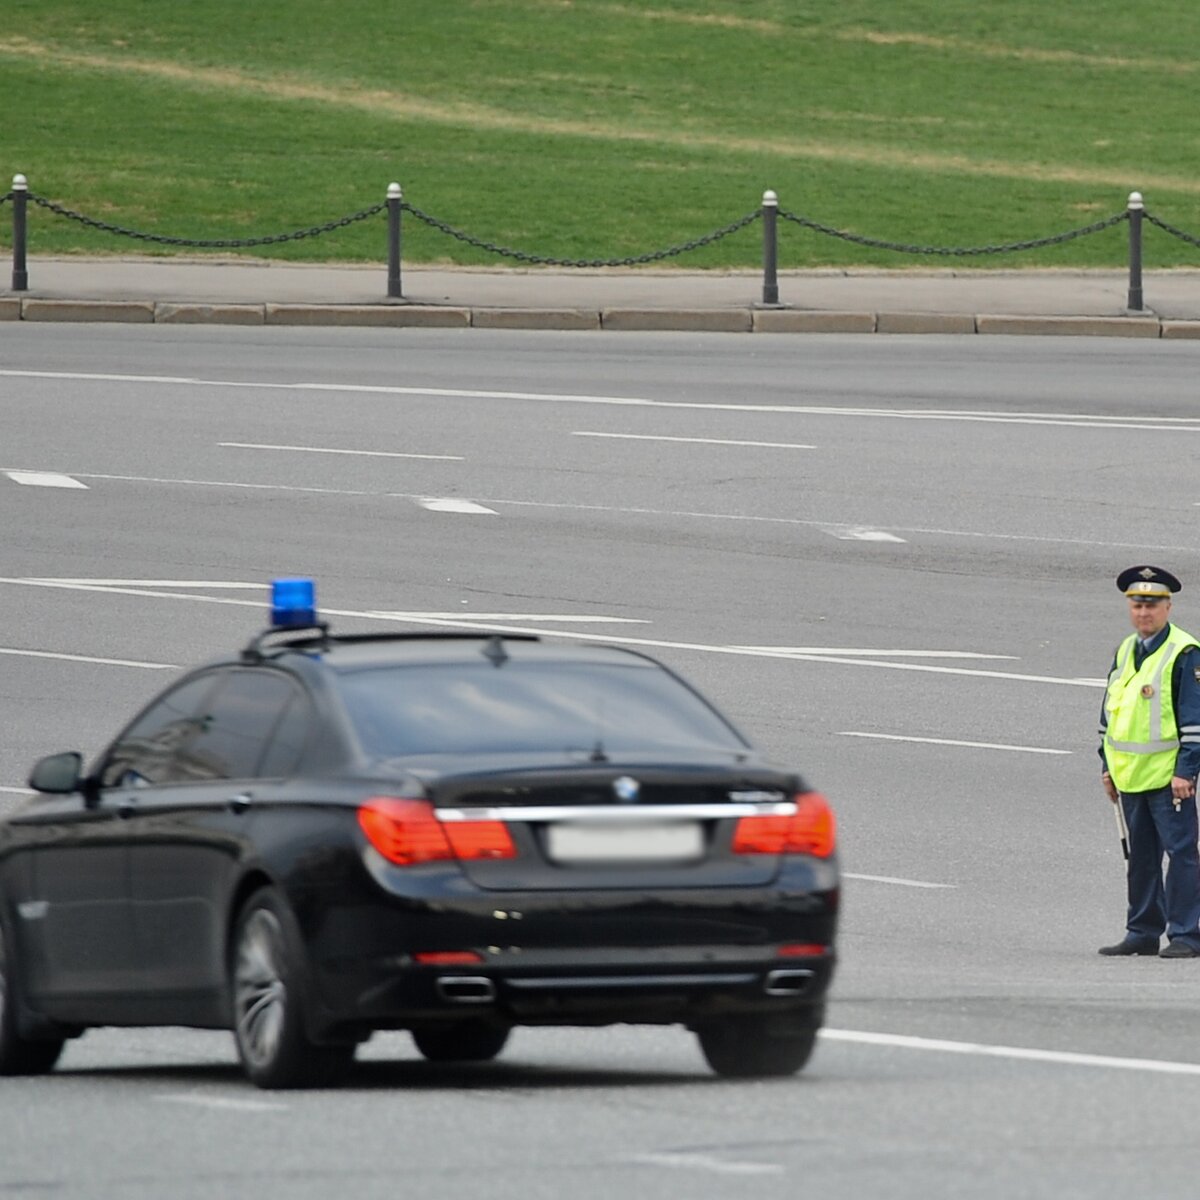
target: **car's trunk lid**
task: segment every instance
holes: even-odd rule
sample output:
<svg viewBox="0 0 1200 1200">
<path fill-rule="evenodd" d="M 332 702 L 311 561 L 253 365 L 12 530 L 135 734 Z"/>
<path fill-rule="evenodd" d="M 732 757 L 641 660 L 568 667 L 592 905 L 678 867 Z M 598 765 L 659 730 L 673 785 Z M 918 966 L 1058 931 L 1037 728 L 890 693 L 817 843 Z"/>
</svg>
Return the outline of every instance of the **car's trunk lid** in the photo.
<svg viewBox="0 0 1200 1200">
<path fill-rule="evenodd" d="M 769 883 L 778 871 L 778 855 L 733 853 L 732 837 L 740 817 L 777 812 L 791 803 L 797 780 L 786 773 L 760 768 L 749 770 L 729 765 L 665 767 L 610 764 L 539 771 L 503 771 L 442 777 L 427 788 L 442 822 L 502 821 L 516 850 L 512 857 L 466 859 L 461 864 L 466 876 L 479 886 L 499 890 L 751 886 Z"/>
</svg>

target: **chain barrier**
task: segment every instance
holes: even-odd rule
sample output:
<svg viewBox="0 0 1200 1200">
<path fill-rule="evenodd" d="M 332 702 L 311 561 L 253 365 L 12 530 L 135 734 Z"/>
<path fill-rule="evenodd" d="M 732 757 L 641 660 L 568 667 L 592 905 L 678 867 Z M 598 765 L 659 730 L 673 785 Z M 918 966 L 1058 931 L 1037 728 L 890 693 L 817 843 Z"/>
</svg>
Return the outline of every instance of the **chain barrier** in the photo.
<svg viewBox="0 0 1200 1200">
<path fill-rule="evenodd" d="M 960 257 L 1007 253 L 1034 249 L 1059 244 L 1108 229 L 1128 219 L 1128 211 L 1122 211 L 1102 221 L 1047 237 L 1005 244 L 974 247 L 933 247 L 891 242 L 845 232 L 793 213 L 780 210 L 778 216 L 820 233 L 863 246 L 912 254 Z"/>
<path fill-rule="evenodd" d="M 2 196 L 0 196 L 0 206 L 13 198 L 13 192 L 10 191 Z"/>
<path fill-rule="evenodd" d="M 400 206 L 425 224 L 473 247 L 530 264 L 577 268 L 621 267 L 639 265 L 659 261 L 685 253 L 713 243 L 744 228 L 760 218 L 762 210 L 757 209 L 731 224 L 688 242 L 657 251 L 618 259 L 596 260 L 581 260 L 561 259 L 538 255 L 505 247 L 483 240 L 457 229 L 405 202 Z"/>
<path fill-rule="evenodd" d="M 1165 232 L 1183 241 L 1195 246 L 1200 246 L 1200 239 L 1177 228 L 1147 211 L 1143 211 L 1144 218 Z"/>
<path fill-rule="evenodd" d="M 372 217 L 384 211 L 387 206 L 384 202 L 325 224 L 281 234 L 241 239 L 191 239 L 150 233 L 129 229 L 92 218 L 66 208 L 31 192 L 27 195 L 30 201 L 58 215 L 100 231 L 164 245 L 200 248 L 245 248 L 283 243 L 321 235 Z"/>
</svg>

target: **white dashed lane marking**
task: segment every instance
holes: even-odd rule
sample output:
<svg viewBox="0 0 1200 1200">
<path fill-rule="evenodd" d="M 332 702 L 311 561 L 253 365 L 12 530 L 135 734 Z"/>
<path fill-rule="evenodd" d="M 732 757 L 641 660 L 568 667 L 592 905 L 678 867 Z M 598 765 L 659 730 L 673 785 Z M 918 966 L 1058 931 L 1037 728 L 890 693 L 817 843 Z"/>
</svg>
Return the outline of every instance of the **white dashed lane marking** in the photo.
<svg viewBox="0 0 1200 1200">
<path fill-rule="evenodd" d="M 842 872 L 843 879 L 849 879 L 922 889 L 955 889 L 957 885 L 908 879 L 899 877 L 882 876 Z"/>
<path fill-rule="evenodd" d="M 710 438 L 597 432 L 589 431 L 574 431 L 572 436 L 598 438 L 666 442 L 708 444 L 713 445 L 793 449 L 817 449 L 812 444 L 781 443 L 758 441 L 721 439 Z"/>
<path fill-rule="evenodd" d="M 1071 751 L 1066 750 L 992 743 L 983 743 L 971 741 L 856 731 L 839 731 L 838 736 L 844 736 L 906 742 L 942 745 L 967 748 L 1022 752 L 1053 755 L 1071 755 Z"/>
<path fill-rule="evenodd" d="M 832 526 L 824 528 L 823 532 L 841 540 L 857 540 L 879 542 L 903 543 L 907 540 L 886 531 L 860 526 Z"/>
<path fill-rule="evenodd" d="M 87 485 L 68 475 L 48 472 L 22 471 L 6 471 L 5 473 L 13 482 L 23 485 L 30 486 L 88 490 Z"/>
<path fill-rule="evenodd" d="M 649 620 L 636 618 L 581 614 L 540 614 L 482 613 L 466 610 L 460 611 L 436 612 L 374 611 L 370 615 L 380 618 L 417 621 L 426 620 L 451 621 L 470 623 L 484 621 L 540 621 L 571 624 L 650 624 Z"/>
<path fill-rule="evenodd" d="M 207 1108 L 243 1112 L 287 1111 L 289 1106 L 283 1103 L 250 1098 L 209 1095 L 199 1092 L 161 1094 L 156 1098 L 162 1101 L 188 1104 Z"/>
<path fill-rule="evenodd" d="M 469 500 L 454 498 L 419 498 L 418 504 L 429 511 L 447 513 L 496 515 L 496 510 L 484 506 Z"/>
<path fill-rule="evenodd" d="M 218 442 L 219 447 L 272 451 L 283 451 L 354 456 L 451 461 L 464 461 L 464 456 L 406 452 L 381 451 L 289 445 Z"/>
<path fill-rule="evenodd" d="M 39 658 L 103 665 L 109 665 L 162 670 L 178 670 L 178 666 L 171 664 L 87 656 L 19 648 L 0 647 L 0 655 Z"/>
<path fill-rule="evenodd" d="M 632 1161 L 650 1166 L 674 1169 L 696 1170 L 718 1174 L 749 1176 L 774 1175 L 782 1174 L 784 1169 L 780 1164 L 725 1160 L 711 1154 L 695 1152 L 658 1152 L 639 1155 Z"/>
</svg>

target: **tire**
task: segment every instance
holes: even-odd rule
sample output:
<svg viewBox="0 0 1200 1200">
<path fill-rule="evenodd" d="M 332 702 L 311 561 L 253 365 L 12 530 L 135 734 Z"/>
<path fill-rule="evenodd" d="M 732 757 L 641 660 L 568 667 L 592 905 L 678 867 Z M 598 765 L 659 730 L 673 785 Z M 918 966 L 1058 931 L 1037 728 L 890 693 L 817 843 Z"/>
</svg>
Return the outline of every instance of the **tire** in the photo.
<svg viewBox="0 0 1200 1200">
<path fill-rule="evenodd" d="M 354 1058 L 355 1045 L 320 1046 L 310 1041 L 304 1029 L 303 998 L 306 970 L 299 934 L 288 908 L 275 890 L 266 887 L 248 898 L 236 921 L 230 960 L 230 987 L 236 1048 L 245 1074 L 256 1086 L 266 1089 L 294 1089 L 334 1085 L 345 1074 Z"/>
<path fill-rule="evenodd" d="M 17 1019 L 18 974 L 14 955 L 6 938 L 4 927 L 0 922 L 0 1076 L 34 1075 L 49 1072 L 62 1054 L 65 1039 L 28 1040 L 19 1035 Z"/>
<path fill-rule="evenodd" d="M 412 1037 L 419 1051 L 426 1059 L 436 1062 L 450 1062 L 485 1061 L 493 1059 L 503 1050 L 510 1036 L 510 1029 L 496 1028 L 477 1021 L 466 1021 L 450 1029 L 412 1031 Z"/>
<path fill-rule="evenodd" d="M 804 1067 L 812 1053 L 818 1032 L 816 1028 L 777 1030 L 772 1027 L 769 1018 L 749 1016 L 727 1018 L 697 1030 L 697 1035 L 704 1057 L 713 1071 L 720 1076 L 732 1078 L 758 1078 L 791 1076 Z"/>
</svg>

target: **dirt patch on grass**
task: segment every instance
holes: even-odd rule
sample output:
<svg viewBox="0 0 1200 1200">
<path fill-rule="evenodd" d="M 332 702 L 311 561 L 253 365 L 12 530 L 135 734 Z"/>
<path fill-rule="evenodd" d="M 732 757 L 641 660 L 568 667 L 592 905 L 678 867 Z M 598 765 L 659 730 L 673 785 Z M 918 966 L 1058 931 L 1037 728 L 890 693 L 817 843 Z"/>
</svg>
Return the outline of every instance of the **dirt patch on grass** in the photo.
<svg viewBox="0 0 1200 1200">
<path fill-rule="evenodd" d="M 255 75 L 232 68 L 195 67 L 176 62 L 70 51 L 24 39 L 0 38 L 0 56 L 19 57 L 74 70 L 87 69 L 126 77 L 150 79 L 276 101 L 316 103 L 398 120 L 542 136 L 549 135 L 668 147 L 680 150 L 708 149 L 732 155 L 753 154 L 950 174 L 1088 185 L 1126 192 L 1133 186 L 1145 191 L 1200 194 L 1200 178 L 1062 163 L 1046 164 L 976 158 L 961 154 L 906 149 L 877 144 L 780 137 L 751 138 L 742 135 L 631 126 L 594 121 L 553 118 L 466 103 L 444 102 L 394 91 L 322 84 L 294 76 Z"/>
<path fill-rule="evenodd" d="M 832 33 L 838 40 L 884 46 L 911 46 L 993 59 L 1004 59 L 1054 65 L 1072 65 L 1108 69 L 1146 71 L 1179 74 L 1194 74 L 1200 67 L 1197 63 L 1177 60 L 1089 54 L 1083 52 L 1012 46 L 1001 43 L 985 42 L 914 32 L 888 32 L 857 28 L 850 28 Z"/>
<path fill-rule="evenodd" d="M 588 14 L 600 13 L 626 18 L 725 29 L 735 29 L 767 34 L 779 34 L 786 28 L 777 22 L 755 18 L 740 17 L 733 14 L 710 14 L 641 8 L 633 5 L 616 3 L 594 3 L 587 6 Z M 571 0 L 526 0 L 530 4 L 569 12 L 575 6 Z"/>
</svg>

